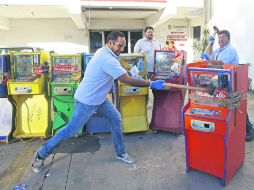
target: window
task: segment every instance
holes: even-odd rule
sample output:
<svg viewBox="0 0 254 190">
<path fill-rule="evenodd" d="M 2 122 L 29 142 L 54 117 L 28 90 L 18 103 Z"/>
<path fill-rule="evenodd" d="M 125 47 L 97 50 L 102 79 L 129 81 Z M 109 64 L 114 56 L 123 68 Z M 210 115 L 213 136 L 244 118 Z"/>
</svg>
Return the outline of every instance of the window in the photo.
<svg viewBox="0 0 254 190">
<path fill-rule="evenodd" d="M 130 37 L 131 41 L 130 39 L 131 49 L 132 54 L 134 51 L 134 47 L 137 41 L 142 38 L 142 31 L 132 31 L 134 32 L 130 32 Z"/>
<path fill-rule="evenodd" d="M 95 51 L 103 46 L 102 41 L 102 36 L 103 38 L 102 33 L 103 32 L 90 32 L 90 53 L 95 53 Z"/>
<path fill-rule="evenodd" d="M 95 53 L 96 50 L 100 48 L 105 44 L 106 44 L 106 40 L 107 36 L 111 31 L 90 31 L 90 53 Z M 124 33 L 126 41 L 126 46 L 123 53 L 133 53 L 135 43 L 140 39 L 142 38 L 142 30 L 138 31 L 125 31 L 119 30 L 122 31 Z"/>
<path fill-rule="evenodd" d="M 195 39 L 199 41 L 201 36 L 201 26 L 195 26 L 197 27 L 193 27 L 193 39 Z"/>
</svg>

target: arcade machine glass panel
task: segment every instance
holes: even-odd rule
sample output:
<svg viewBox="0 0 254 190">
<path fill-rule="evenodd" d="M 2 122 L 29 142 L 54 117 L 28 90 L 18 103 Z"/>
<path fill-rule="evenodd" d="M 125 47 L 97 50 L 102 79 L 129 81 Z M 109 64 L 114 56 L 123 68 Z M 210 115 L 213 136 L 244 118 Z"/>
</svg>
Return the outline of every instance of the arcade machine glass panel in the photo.
<svg viewBox="0 0 254 190">
<path fill-rule="evenodd" d="M 183 52 L 179 51 L 169 51 L 157 50 L 155 51 L 154 70 L 154 75 L 151 80 L 155 80 L 162 79 L 168 82 L 177 83 L 177 84 L 181 83 L 180 76 L 181 76 L 183 59 Z"/>
<path fill-rule="evenodd" d="M 194 68 L 190 68 L 188 72 L 188 78 L 189 84 L 190 86 L 206 88 L 210 88 L 210 94 L 207 92 L 203 92 L 191 90 L 189 93 L 190 93 L 190 98 L 192 98 L 193 102 L 197 104 L 204 104 L 212 106 L 220 107 L 219 100 L 228 99 L 232 94 L 235 89 L 234 88 L 234 84 L 233 79 L 232 70 L 228 69 L 208 69 L 202 68 L 198 69 Z"/>
<path fill-rule="evenodd" d="M 13 62 L 14 66 L 13 71 L 13 80 L 16 81 L 22 82 L 25 81 L 33 81 L 36 77 L 37 79 L 38 75 L 36 75 L 36 69 L 40 67 L 40 54 L 14 54 L 13 57 Z"/>
<path fill-rule="evenodd" d="M 54 56 L 53 59 L 52 77 L 52 81 L 55 82 L 76 82 L 80 79 L 81 75 L 81 72 L 80 61 L 79 57 L 65 56 Z"/>
<path fill-rule="evenodd" d="M 128 55 L 124 56 L 124 54 L 119 57 L 120 64 L 126 69 L 126 70 L 131 72 L 134 78 L 135 77 L 140 77 L 145 79 L 146 77 L 146 72 L 145 57 L 143 56 Z"/>
</svg>

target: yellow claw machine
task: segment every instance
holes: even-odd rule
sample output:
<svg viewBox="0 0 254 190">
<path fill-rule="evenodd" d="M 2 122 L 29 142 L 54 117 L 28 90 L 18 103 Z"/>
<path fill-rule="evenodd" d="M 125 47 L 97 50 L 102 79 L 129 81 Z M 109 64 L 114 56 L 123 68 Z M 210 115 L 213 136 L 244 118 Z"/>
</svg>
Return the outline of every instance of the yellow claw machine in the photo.
<svg viewBox="0 0 254 190">
<path fill-rule="evenodd" d="M 16 138 L 46 137 L 51 134 L 51 130 L 50 103 L 47 90 L 48 71 L 50 59 L 49 52 L 43 51 L 39 51 L 37 52 L 11 52 L 10 54 L 11 70 L 12 76 L 8 83 L 8 92 L 12 97 L 16 106 L 16 126 L 13 135 Z"/>
<path fill-rule="evenodd" d="M 148 99 L 148 93 L 149 87 L 135 87 L 127 85 L 118 81 L 116 85 L 116 104 L 117 108 L 121 114 L 122 118 L 122 122 L 123 132 L 126 133 L 148 131 L 147 105 Z M 134 77 L 141 79 L 146 79 L 147 74 L 146 73 L 146 57 L 142 54 L 122 54 L 119 56 L 119 60 L 122 66 Z"/>
</svg>

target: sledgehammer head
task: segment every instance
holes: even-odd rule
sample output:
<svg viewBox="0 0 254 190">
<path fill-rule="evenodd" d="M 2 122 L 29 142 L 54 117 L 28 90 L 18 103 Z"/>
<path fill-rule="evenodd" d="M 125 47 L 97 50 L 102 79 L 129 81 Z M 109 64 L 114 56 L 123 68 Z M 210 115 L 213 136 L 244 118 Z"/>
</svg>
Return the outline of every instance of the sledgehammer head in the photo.
<svg viewBox="0 0 254 190">
<path fill-rule="evenodd" d="M 216 90 L 219 89 L 227 89 L 225 90 L 229 91 L 230 87 L 228 80 L 228 75 L 226 74 L 221 74 L 223 75 L 218 75 L 218 79 L 216 76 L 213 81 L 213 78 L 211 82 L 207 87 L 207 91 L 209 94 L 210 95 L 214 95 Z"/>
<path fill-rule="evenodd" d="M 216 34 L 218 34 L 219 30 L 217 26 L 213 26 L 213 29 Z"/>
<path fill-rule="evenodd" d="M 214 91 L 215 92 L 217 87 L 212 84 L 214 83 L 210 83 L 207 87 L 208 88 L 206 88 L 209 95 L 214 95 Z"/>
</svg>

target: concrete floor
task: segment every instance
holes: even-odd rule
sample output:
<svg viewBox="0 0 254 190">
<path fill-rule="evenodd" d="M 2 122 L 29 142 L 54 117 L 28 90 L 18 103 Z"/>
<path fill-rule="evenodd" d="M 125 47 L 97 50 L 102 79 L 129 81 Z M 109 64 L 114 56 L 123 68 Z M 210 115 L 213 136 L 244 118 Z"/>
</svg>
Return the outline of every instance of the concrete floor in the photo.
<svg viewBox="0 0 254 190">
<path fill-rule="evenodd" d="M 9 144 L 0 144 L 0 190 L 11 190 L 16 184 L 23 183 L 27 184 L 29 190 L 105 190 L 148 190 L 152 189 L 161 190 L 218 190 L 222 189 L 231 190 L 254 190 L 254 142 L 246 143 L 246 152 L 244 164 L 226 187 L 221 186 L 219 179 L 215 177 L 196 170 L 192 170 L 186 174 L 185 166 L 184 135 L 176 136 L 167 132 L 160 132 L 154 135 L 152 132 L 142 133 L 128 134 L 124 136 L 126 144 L 127 150 L 135 159 L 136 163 L 131 165 L 120 162 L 114 158 L 114 153 L 113 146 L 110 134 L 89 135 L 70 139 L 59 147 L 56 152 L 46 159 L 46 167 L 42 173 L 37 174 L 33 173 L 30 167 L 35 150 L 45 141 L 39 139 L 32 141 L 20 141 Z M 248 98 L 248 110 L 251 120 L 254 121 L 254 93 L 249 93 Z M 149 101 L 148 112 L 149 118 L 151 118 L 151 107 L 152 97 Z"/>
</svg>

